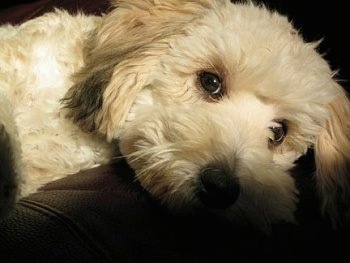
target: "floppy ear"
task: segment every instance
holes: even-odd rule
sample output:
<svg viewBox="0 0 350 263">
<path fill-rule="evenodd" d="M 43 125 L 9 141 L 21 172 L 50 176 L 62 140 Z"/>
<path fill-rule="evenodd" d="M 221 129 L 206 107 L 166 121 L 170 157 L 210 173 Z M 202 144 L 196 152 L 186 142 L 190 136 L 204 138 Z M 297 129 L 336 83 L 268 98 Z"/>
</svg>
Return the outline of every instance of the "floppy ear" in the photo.
<svg viewBox="0 0 350 263">
<path fill-rule="evenodd" d="M 334 226 L 341 224 L 344 218 L 346 213 L 350 211 L 350 123 L 350 104 L 346 94 L 340 86 L 336 84 L 335 88 L 338 92 L 338 96 L 329 106 L 330 116 L 317 140 L 315 149 L 316 169 L 316 180 L 317 188 L 321 198 L 322 211 L 330 217 Z"/>
<path fill-rule="evenodd" d="M 86 43 L 85 52 L 85 65 L 74 77 L 74 84 L 67 93 L 63 101 L 68 111 L 68 116 L 85 131 L 92 132 L 96 131 L 106 135 L 109 140 L 117 137 L 138 94 L 142 88 L 150 83 L 150 76 L 160 57 L 169 46 L 170 41 L 183 32 L 183 28 L 202 10 L 211 6 L 210 1 L 204 0 L 198 2 L 175 0 L 153 1 L 155 0 L 135 1 L 118 0 L 114 1 L 115 9 L 103 17 L 101 23 Z"/>
</svg>

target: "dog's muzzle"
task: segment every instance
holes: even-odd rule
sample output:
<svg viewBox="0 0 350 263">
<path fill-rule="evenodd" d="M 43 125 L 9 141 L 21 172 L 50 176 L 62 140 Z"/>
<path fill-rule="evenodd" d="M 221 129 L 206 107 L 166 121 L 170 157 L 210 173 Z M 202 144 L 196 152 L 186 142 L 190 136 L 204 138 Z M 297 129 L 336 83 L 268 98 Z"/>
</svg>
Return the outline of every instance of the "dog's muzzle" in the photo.
<svg viewBox="0 0 350 263">
<path fill-rule="evenodd" d="M 208 167 L 201 171 L 199 175 L 199 179 L 198 192 L 197 194 L 199 198 L 206 207 L 216 209 L 224 209 L 228 207 L 234 203 L 238 199 L 240 192 L 240 187 L 238 178 L 233 174 L 222 169 L 214 167 Z"/>
</svg>

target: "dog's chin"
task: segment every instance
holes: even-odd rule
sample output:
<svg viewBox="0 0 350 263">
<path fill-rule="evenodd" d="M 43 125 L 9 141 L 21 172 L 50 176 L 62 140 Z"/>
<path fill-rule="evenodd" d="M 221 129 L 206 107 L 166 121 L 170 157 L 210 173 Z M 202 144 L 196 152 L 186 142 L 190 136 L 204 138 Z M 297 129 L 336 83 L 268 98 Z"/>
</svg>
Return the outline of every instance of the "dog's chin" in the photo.
<svg viewBox="0 0 350 263">
<path fill-rule="evenodd" d="M 135 171 L 137 180 L 149 193 L 172 211 L 179 213 L 208 212 L 236 224 L 251 225 L 265 232 L 269 231 L 272 224 L 283 221 L 294 223 L 294 212 L 296 208 L 296 191 L 293 180 L 288 171 L 291 165 L 281 166 L 274 163 L 273 157 L 265 142 L 261 142 L 257 139 L 255 134 L 248 135 L 254 127 L 246 127 L 247 131 L 233 132 L 237 130 L 239 119 L 223 119 L 225 114 L 219 110 L 210 113 L 206 107 L 188 108 L 162 108 L 150 107 L 127 125 L 120 135 L 120 149 L 130 165 Z"/>
</svg>

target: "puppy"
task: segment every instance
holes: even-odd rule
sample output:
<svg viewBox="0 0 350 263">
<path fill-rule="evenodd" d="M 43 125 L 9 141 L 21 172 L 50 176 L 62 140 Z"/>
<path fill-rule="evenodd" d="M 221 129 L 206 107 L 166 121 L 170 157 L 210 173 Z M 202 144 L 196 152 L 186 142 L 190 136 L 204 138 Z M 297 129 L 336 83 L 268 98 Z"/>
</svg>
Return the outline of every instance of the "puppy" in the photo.
<svg viewBox="0 0 350 263">
<path fill-rule="evenodd" d="M 205 211 L 267 231 L 277 222 L 294 222 L 298 193 L 291 173 L 296 161 L 310 149 L 314 150 L 316 167 L 314 177 L 323 215 L 331 218 L 334 225 L 342 224 L 349 207 L 350 129 L 350 104 L 344 91 L 334 79 L 334 74 L 327 63 L 317 51 L 317 43 L 305 43 L 286 17 L 251 3 L 232 3 L 227 0 L 163 0 L 116 0 L 112 11 L 102 16 L 71 15 L 63 11 L 55 11 L 18 26 L 5 25 L 0 28 L 0 162 L 1 212 L 4 216 L 12 207 L 16 199 L 34 192 L 45 183 L 90 167 L 107 163 L 120 156 L 125 157 L 136 174 L 136 179 L 154 198 L 174 211 Z"/>
</svg>

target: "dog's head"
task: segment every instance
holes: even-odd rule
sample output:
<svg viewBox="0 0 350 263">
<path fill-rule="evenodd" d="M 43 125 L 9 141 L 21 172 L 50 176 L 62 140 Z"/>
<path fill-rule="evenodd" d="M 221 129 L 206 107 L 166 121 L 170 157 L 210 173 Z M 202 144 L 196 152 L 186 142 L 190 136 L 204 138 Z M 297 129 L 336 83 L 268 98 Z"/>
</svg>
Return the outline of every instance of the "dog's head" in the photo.
<svg viewBox="0 0 350 263">
<path fill-rule="evenodd" d="M 138 180 L 153 196 L 173 208 L 207 209 L 231 218 L 250 222 L 269 229 L 270 224 L 281 220 L 294 222 L 293 213 L 296 207 L 297 191 L 290 173 L 297 159 L 310 148 L 314 149 L 317 168 L 315 177 L 323 208 L 335 221 L 340 218 L 338 206 L 347 205 L 349 197 L 350 119 L 350 107 L 344 91 L 333 79 L 333 74 L 325 60 L 316 52 L 316 43 L 305 43 L 285 17 L 250 3 L 233 4 L 229 1 L 196 0 L 190 1 L 173 0 L 159 1 L 116 1 L 116 9 L 104 17 L 102 25 L 98 28 L 87 45 L 85 66 L 76 76 L 76 84 L 67 92 L 66 107 L 70 110 L 69 117 L 86 131 L 96 131 L 105 135 L 110 140 L 119 139 L 121 151 L 135 171 Z"/>
</svg>

